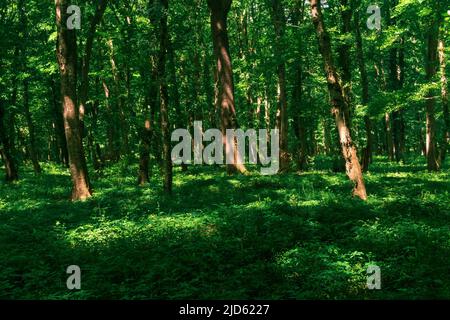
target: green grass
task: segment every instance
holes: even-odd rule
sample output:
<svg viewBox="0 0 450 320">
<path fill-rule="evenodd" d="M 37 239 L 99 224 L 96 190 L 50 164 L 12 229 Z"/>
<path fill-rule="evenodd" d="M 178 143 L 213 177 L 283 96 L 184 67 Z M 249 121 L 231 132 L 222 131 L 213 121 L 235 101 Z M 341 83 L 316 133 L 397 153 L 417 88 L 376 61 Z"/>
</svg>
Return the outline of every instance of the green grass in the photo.
<svg viewBox="0 0 450 320">
<path fill-rule="evenodd" d="M 0 299 L 313 299 L 385 299 L 450 298 L 450 170 L 444 170 L 437 174 L 427 173 L 421 160 L 407 165 L 390 164 L 378 157 L 366 177 L 369 199 L 366 203 L 350 196 L 351 185 L 344 174 L 320 171 L 265 177 L 255 173 L 248 176 L 226 176 L 221 168 L 195 167 L 185 174 L 176 169 L 173 197 L 161 195 L 161 183 L 157 175 L 153 176 L 150 186 L 135 187 L 137 167 L 120 164 L 92 176 L 95 195 L 90 201 L 73 203 L 68 200 L 71 185 L 68 172 L 53 165 L 44 165 L 44 174 L 37 177 L 30 172 L 22 172 L 22 181 L 12 185 L 0 184 Z M 80 265 L 82 272 L 82 290 L 67 291 L 65 269 L 70 265 Z M 366 290 L 366 269 L 371 263 L 381 267 L 382 290 Z"/>
</svg>

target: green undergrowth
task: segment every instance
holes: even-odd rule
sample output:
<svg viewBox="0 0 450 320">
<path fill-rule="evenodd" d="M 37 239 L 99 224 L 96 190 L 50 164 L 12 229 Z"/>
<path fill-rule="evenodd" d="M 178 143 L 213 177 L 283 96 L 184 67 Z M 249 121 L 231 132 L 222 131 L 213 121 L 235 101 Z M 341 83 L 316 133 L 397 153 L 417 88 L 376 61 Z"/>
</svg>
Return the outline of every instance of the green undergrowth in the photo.
<svg viewBox="0 0 450 320">
<path fill-rule="evenodd" d="M 385 299 L 450 298 L 450 170 L 443 170 L 439 173 L 428 173 L 422 160 L 417 160 L 406 165 L 389 163 L 378 157 L 365 177 L 369 199 L 365 203 L 351 197 L 351 185 L 345 175 L 324 170 L 261 177 L 255 169 L 247 176 L 227 176 L 221 167 L 192 167 L 184 174 L 176 167 L 173 196 L 162 195 L 160 175 L 155 168 L 150 184 L 144 187 L 136 186 L 136 167 L 121 163 L 91 174 L 94 196 L 89 201 L 72 203 L 68 200 L 71 184 L 67 170 L 54 165 L 44 164 L 44 173 L 35 177 L 31 171 L 21 172 L 22 180 L 12 185 L 0 183 L 0 299 Z M 66 268 L 70 265 L 79 265 L 82 271 L 82 289 L 70 292 L 66 287 Z M 369 264 L 381 267 L 382 290 L 367 290 L 366 285 L 366 271 Z"/>
</svg>

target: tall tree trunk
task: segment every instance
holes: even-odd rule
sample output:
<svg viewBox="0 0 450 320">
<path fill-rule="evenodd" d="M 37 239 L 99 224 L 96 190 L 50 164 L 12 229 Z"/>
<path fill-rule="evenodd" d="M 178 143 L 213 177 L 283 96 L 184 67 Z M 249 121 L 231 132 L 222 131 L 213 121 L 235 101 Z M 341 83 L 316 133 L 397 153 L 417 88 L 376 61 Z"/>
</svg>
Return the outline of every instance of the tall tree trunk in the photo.
<svg viewBox="0 0 450 320">
<path fill-rule="evenodd" d="M 344 114 L 346 121 L 347 126 L 351 128 L 351 92 L 352 88 L 351 77 L 351 62 L 350 64 L 351 54 L 350 50 L 352 45 L 347 41 L 349 40 L 345 40 L 338 48 L 338 57 L 339 65 L 341 69 L 342 90 L 345 101 L 348 106 L 347 110 Z M 339 0 L 341 7 L 340 11 L 341 13 L 342 25 L 341 34 L 346 38 L 351 36 L 351 29 L 352 9 L 350 6 L 349 0 Z"/>
<path fill-rule="evenodd" d="M 286 19 L 283 6 L 281 0 L 269 0 L 271 3 L 271 14 L 275 32 L 275 57 L 277 57 L 278 62 L 277 66 L 278 84 L 278 110 L 277 114 L 279 117 L 278 125 L 280 132 L 280 171 L 282 172 L 289 169 L 290 156 L 288 150 L 288 124 L 287 101 L 286 76 L 286 69 L 285 62 L 283 58 L 284 37 L 286 25 Z"/>
<path fill-rule="evenodd" d="M 94 167 L 97 171 L 101 166 L 100 156 L 97 153 L 96 142 L 95 144 L 93 129 L 96 125 L 97 119 L 93 120 L 91 126 L 85 130 L 84 119 L 86 112 L 90 113 L 93 117 L 97 117 L 97 106 L 91 104 L 90 108 L 88 107 L 87 102 L 89 90 L 89 75 L 90 63 L 95 36 L 97 28 L 101 21 L 108 4 L 108 0 L 97 0 L 94 16 L 91 19 L 86 41 L 82 60 L 81 73 L 81 82 L 79 90 L 79 110 L 80 126 L 82 134 L 82 139 L 85 131 L 87 131 L 89 153 Z M 93 109 L 91 110 L 85 110 L 87 109 Z"/>
<path fill-rule="evenodd" d="M 206 94 L 206 104 L 208 112 L 209 118 L 209 124 L 211 128 L 217 128 L 216 113 L 216 107 L 214 101 L 214 86 L 211 85 L 212 81 L 210 64 L 209 57 L 205 54 L 203 62 L 203 89 Z"/>
<path fill-rule="evenodd" d="M 157 104 L 158 90 L 158 86 L 157 82 L 158 72 L 156 64 L 154 63 L 154 59 L 151 59 L 151 72 L 150 83 L 146 84 L 148 88 L 146 93 L 144 111 L 147 115 L 144 122 L 144 126 L 141 130 L 140 155 L 139 163 L 138 184 L 142 186 L 149 182 L 150 172 L 150 158 L 151 146 L 154 136 L 154 131 L 155 113 Z M 145 78 L 144 75 L 141 77 Z"/>
<path fill-rule="evenodd" d="M 397 162 L 404 161 L 404 121 L 403 110 L 399 110 L 392 113 L 393 123 L 393 140 L 395 159 Z"/>
<path fill-rule="evenodd" d="M 88 32 L 82 60 L 81 77 L 81 82 L 79 94 L 79 109 L 80 125 L 83 130 L 84 124 L 84 118 L 86 106 L 86 102 L 88 97 L 89 85 L 89 77 L 90 61 L 92 53 L 93 45 L 97 27 L 101 21 L 108 4 L 108 0 L 100 0 L 96 2 L 96 8 L 94 16 L 92 18 Z"/>
<path fill-rule="evenodd" d="M 356 46 L 356 53 L 360 75 L 360 81 L 362 90 L 361 99 L 363 105 L 367 106 L 369 102 L 369 85 L 367 71 L 365 63 L 362 37 L 359 19 L 359 15 L 358 10 L 355 10 L 354 15 L 354 22 Z M 363 151 L 362 166 L 362 171 L 367 171 L 371 162 L 372 158 L 373 139 L 372 130 L 372 122 L 369 115 L 367 110 L 367 113 L 364 117 L 366 137 L 366 145 Z"/>
<path fill-rule="evenodd" d="M 115 148 L 115 154 L 114 159 L 117 160 L 119 159 L 121 155 L 127 155 L 129 150 L 128 130 L 128 126 L 125 115 L 124 104 L 124 99 L 121 93 L 121 74 L 116 61 L 115 51 L 114 44 L 112 38 L 108 42 L 110 53 L 110 59 L 111 67 L 113 78 L 113 103 L 114 108 L 113 114 L 117 115 L 117 119 L 115 116 L 113 120 L 118 122 L 119 126 L 117 127 L 120 129 L 115 131 L 119 133 L 114 142 Z M 112 125 L 116 125 L 115 121 Z"/>
<path fill-rule="evenodd" d="M 294 83 L 292 91 L 292 103 L 291 103 L 294 113 L 293 121 L 294 131 L 298 141 L 297 153 L 298 153 L 296 158 L 298 170 L 302 171 L 306 169 L 308 160 L 307 155 L 308 155 L 307 144 L 307 135 L 305 113 L 302 108 L 303 104 L 303 90 L 304 68 L 307 69 L 307 66 L 303 66 L 302 58 L 307 48 L 304 48 L 304 43 L 300 33 L 295 34 L 299 39 L 297 43 L 297 58 L 294 69 L 295 74 L 294 79 Z M 295 4 L 294 10 L 291 16 L 292 24 L 299 27 L 303 23 L 306 5 L 304 1 L 296 1 Z"/>
<path fill-rule="evenodd" d="M 173 175 L 172 171 L 171 148 L 171 140 L 169 118 L 169 99 L 166 69 L 167 51 L 169 44 L 169 40 L 167 16 L 168 6 L 168 0 L 158 0 L 161 9 L 160 22 L 160 47 L 158 63 L 158 74 L 160 97 L 160 115 L 162 136 L 163 152 L 163 158 L 164 192 L 170 194 L 172 191 L 172 179 Z"/>
<path fill-rule="evenodd" d="M 438 49 L 439 53 L 440 71 L 441 77 L 441 95 L 443 110 L 444 124 L 444 128 L 443 130 L 440 154 L 440 162 L 443 166 L 445 160 L 449 142 L 450 142 L 450 124 L 448 94 L 448 83 L 446 73 L 446 62 L 444 41 L 441 38 L 439 41 L 439 45 Z"/>
<path fill-rule="evenodd" d="M 392 132 L 391 115 L 390 113 L 386 113 L 384 118 L 385 120 L 385 132 L 386 142 L 387 152 L 389 160 L 394 160 L 394 154 L 393 137 Z"/>
<path fill-rule="evenodd" d="M 214 52 L 217 63 L 218 81 L 219 90 L 218 97 L 218 105 L 220 106 L 221 122 L 221 126 L 223 137 L 223 143 L 227 154 L 231 153 L 234 149 L 234 159 L 233 163 L 227 165 L 228 174 L 237 171 L 242 173 L 246 171 L 245 166 L 239 163 L 237 157 L 238 155 L 236 142 L 231 146 L 226 138 L 226 130 L 238 128 L 235 106 L 233 77 L 231 57 L 230 55 L 228 34 L 227 25 L 227 17 L 231 7 L 232 0 L 207 0 L 208 5 L 211 12 L 211 24 Z"/>
<path fill-rule="evenodd" d="M 33 166 L 34 172 L 37 174 L 41 173 L 41 168 L 38 160 L 38 156 L 36 148 L 36 141 L 35 128 L 32 120 L 31 113 L 29 107 L 29 84 L 28 80 L 24 80 L 23 85 L 24 93 L 23 100 L 25 117 L 26 119 L 29 132 L 29 152 L 30 156 Z"/>
<path fill-rule="evenodd" d="M 326 118 L 324 118 L 322 122 L 323 130 L 323 135 L 324 151 L 326 155 L 330 155 L 330 154 L 332 151 L 332 136 L 330 128 L 330 121 L 327 116 Z"/>
<path fill-rule="evenodd" d="M 398 90 L 402 89 L 404 80 L 404 56 L 403 39 L 399 39 L 400 46 L 397 50 L 396 48 L 390 50 L 390 89 L 394 92 Z M 400 109 L 392 112 L 392 126 L 393 148 L 394 153 L 396 162 L 404 161 L 404 117 L 403 115 L 404 111 Z"/>
<path fill-rule="evenodd" d="M 331 98 L 332 112 L 334 114 L 337 128 L 339 134 L 342 153 L 346 163 L 346 172 L 349 178 L 354 184 L 353 194 L 366 201 L 367 196 L 361 168 L 357 155 L 357 149 L 351 138 L 351 133 L 346 120 L 346 114 L 348 114 L 348 106 L 345 99 L 343 89 L 333 61 L 330 36 L 325 27 L 319 0 L 311 0 L 311 9 L 312 19 L 316 30 L 320 52 L 322 56 L 328 85 L 328 90 Z"/>
<path fill-rule="evenodd" d="M 306 122 L 302 113 L 301 107 L 302 105 L 302 96 L 303 74 L 301 63 L 297 61 L 296 70 L 295 85 L 293 89 L 292 100 L 292 106 L 298 106 L 296 112 L 294 116 L 294 124 L 295 134 L 297 138 L 298 142 L 298 146 L 297 163 L 298 170 L 302 171 L 306 169 L 307 163 L 307 156 L 308 152 L 307 147 L 307 139 Z"/>
<path fill-rule="evenodd" d="M 68 167 L 69 165 L 69 159 L 65 134 L 64 129 L 64 123 L 62 109 L 62 105 L 58 95 L 57 89 L 55 81 L 52 76 L 50 80 L 50 88 L 52 100 L 51 112 L 53 116 L 53 120 L 55 132 L 56 140 L 58 148 L 58 157 L 60 162 L 64 165 Z"/>
<path fill-rule="evenodd" d="M 437 158 L 436 149 L 435 109 L 435 90 L 429 89 L 426 95 L 426 147 L 427 167 L 429 171 L 438 171 L 439 169 Z M 434 21 L 430 21 L 430 26 L 426 36 L 427 51 L 426 60 L 426 79 L 430 84 L 436 75 L 437 71 L 437 55 L 438 41 L 439 25 L 437 17 L 433 17 Z"/>
<path fill-rule="evenodd" d="M 116 110 L 115 105 L 111 100 L 110 95 L 110 90 L 105 80 L 103 80 L 102 83 L 103 88 L 105 97 L 105 102 L 107 114 L 106 119 L 107 117 L 107 127 L 106 131 L 107 139 L 107 159 L 115 161 L 119 160 L 120 148 L 118 142 L 119 138 L 118 137 L 116 122 L 117 124 L 117 114 Z"/>
<path fill-rule="evenodd" d="M 142 186 L 150 181 L 150 158 L 151 144 L 153 137 L 153 124 L 155 109 L 155 105 L 149 101 L 157 97 L 151 97 L 147 96 L 146 99 L 146 109 L 150 107 L 150 110 L 146 110 L 149 115 L 145 120 L 143 129 L 142 127 L 141 135 L 140 156 L 139 163 L 138 184 Z"/>
<path fill-rule="evenodd" d="M 29 140 L 27 144 L 30 158 L 32 162 L 34 171 L 38 175 L 41 171 L 38 159 L 35 140 L 35 128 L 33 124 L 31 115 L 29 107 L 29 77 L 23 80 L 23 109 L 28 128 L 29 134 Z M 18 5 L 19 15 L 19 19 L 21 26 L 21 31 L 19 34 L 20 43 L 19 46 L 19 50 L 20 54 L 15 58 L 20 60 L 15 62 L 18 63 L 18 71 L 21 71 L 25 73 L 31 73 L 27 66 L 27 48 L 28 28 L 27 9 L 24 0 L 19 0 Z"/>
<path fill-rule="evenodd" d="M 70 169 L 73 185 L 72 200 L 83 200 L 89 198 L 91 194 L 89 179 L 81 136 L 77 102 L 77 46 L 75 30 L 68 30 L 66 22 L 68 18 L 67 10 L 68 4 L 68 0 L 55 0 L 56 10 L 56 19 L 58 34 L 58 38 L 57 55 L 61 77 L 61 92 L 65 133 L 69 157 Z"/>
<path fill-rule="evenodd" d="M 399 120 L 397 125 L 396 130 L 398 130 L 399 140 L 398 157 L 397 161 L 405 161 L 406 146 L 405 123 L 405 119 L 404 115 L 406 110 L 399 110 Z M 405 41 L 403 36 L 400 40 L 399 57 L 399 70 L 398 83 L 399 89 L 403 89 L 405 78 L 405 50 L 404 45 Z"/>
<path fill-rule="evenodd" d="M 6 173 L 5 177 L 7 182 L 11 182 L 15 181 L 19 179 L 18 172 L 18 168 L 14 157 L 12 151 L 11 142 L 10 137 L 8 131 L 8 125 L 6 119 L 8 118 L 6 114 L 7 111 L 4 105 L 4 101 L 0 98 L 0 153 L 5 165 L 5 173 Z"/>
<path fill-rule="evenodd" d="M 400 109 L 388 114 L 389 119 L 385 118 L 390 122 L 386 124 L 386 131 L 388 142 L 388 151 L 389 159 L 399 161 L 404 160 L 404 123 L 403 110 Z M 389 49 L 388 56 L 389 54 L 389 90 L 392 92 L 402 89 L 404 78 L 404 41 L 402 37 L 400 40 L 396 41 L 396 45 Z M 390 0 L 385 2 L 386 10 L 385 9 L 387 23 L 391 26 L 395 26 L 396 22 L 395 18 L 392 18 L 391 13 L 399 2 L 396 0 Z"/>
</svg>

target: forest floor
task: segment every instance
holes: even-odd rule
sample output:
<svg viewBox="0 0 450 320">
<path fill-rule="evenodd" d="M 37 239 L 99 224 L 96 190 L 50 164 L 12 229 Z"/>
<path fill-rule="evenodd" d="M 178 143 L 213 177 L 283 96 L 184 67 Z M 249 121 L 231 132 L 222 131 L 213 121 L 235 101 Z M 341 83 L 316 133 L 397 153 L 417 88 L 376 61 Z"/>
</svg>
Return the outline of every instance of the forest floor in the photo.
<svg viewBox="0 0 450 320">
<path fill-rule="evenodd" d="M 351 197 L 351 185 L 344 174 L 320 170 L 320 160 L 316 164 L 316 171 L 272 176 L 261 176 L 256 172 L 247 176 L 227 176 L 220 167 L 191 167 L 187 173 L 175 172 L 173 197 L 162 196 L 159 175 L 155 174 L 150 185 L 146 187 L 135 186 L 137 168 L 121 163 L 90 176 L 96 193 L 90 201 L 74 203 L 68 201 L 71 183 L 67 170 L 53 165 L 43 164 L 44 174 L 35 177 L 31 171 L 22 171 L 22 181 L 12 185 L 0 184 L 0 299 L 315 299 L 381 299 L 450 298 L 450 169 L 430 175 L 421 159 L 406 165 L 391 164 L 382 158 L 376 158 L 370 172 L 365 176 L 369 198 L 366 203 Z M 369 264 L 381 267 L 382 290 L 367 290 L 366 285 L 366 271 Z M 66 267 L 77 264 L 81 269 L 81 290 L 69 291 L 66 287 Z"/>
</svg>

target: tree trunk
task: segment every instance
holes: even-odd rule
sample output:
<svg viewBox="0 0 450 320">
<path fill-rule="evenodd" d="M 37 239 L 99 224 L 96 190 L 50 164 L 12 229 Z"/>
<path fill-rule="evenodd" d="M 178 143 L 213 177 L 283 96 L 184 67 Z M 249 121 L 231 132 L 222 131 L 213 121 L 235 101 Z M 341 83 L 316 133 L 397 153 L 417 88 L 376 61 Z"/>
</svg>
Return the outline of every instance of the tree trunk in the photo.
<svg viewBox="0 0 450 320">
<path fill-rule="evenodd" d="M 297 159 L 297 166 L 300 171 L 306 170 L 308 160 L 306 120 L 305 117 L 305 112 L 302 108 L 303 104 L 303 89 L 304 69 L 307 70 L 308 66 L 303 66 L 303 61 L 304 52 L 307 51 L 300 33 L 299 31 L 296 35 L 298 38 L 297 47 L 297 59 L 295 62 L 294 72 L 295 72 L 293 89 L 292 94 L 292 103 L 291 103 L 294 113 L 294 123 L 293 121 L 295 135 L 298 141 L 296 161 Z M 304 1 L 296 1 L 295 4 L 294 10 L 291 16 L 292 24 L 296 26 L 302 24 L 304 19 L 305 9 L 306 6 Z"/>
<path fill-rule="evenodd" d="M 284 36 L 286 25 L 286 19 L 283 6 L 281 0 L 270 0 L 271 4 L 271 16 L 275 31 L 275 57 L 277 57 L 278 62 L 277 66 L 278 84 L 278 111 L 279 121 L 277 121 L 280 134 L 280 173 L 289 169 L 290 156 L 288 150 L 288 125 L 287 102 L 286 75 L 286 69 L 285 62 L 283 58 Z"/>
<path fill-rule="evenodd" d="M 25 117 L 26 119 L 29 132 L 29 150 L 30 156 L 33 166 L 34 171 L 37 175 L 41 173 L 41 168 L 39 164 L 37 151 L 36 150 L 36 141 L 35 128 L 32 119 L 29 107 L 29 84 L 28 80 L 24 80 L 23 85 L 24 91 L 24 95 L 23 100 Z"/>
<path fill-rule="evenodd" d="M 205 54 L 203 62 L 203 89 L 206 94 L 206 104 L 208 112 L 209 118 L 209 124 L 212 129 L 217 127 L 216 122 L 217 124 L 216 117 L 216 106 L 214 102 L 214 86 L 211 85 L 212 82 L 210 62 L 208 56 Z"/>
<path fill-rule="evenodd" d="M 355 34 L 356 46 L 356 53 L 360 75 L 360 82 L 362 90 L 361 99 L 363 105 L 367 106 L 369 102 L 369 85 L 367 71 L 365 63 L 363 46 L 363 42 L 362 38 L 360 25 L 359 20 L 359 15 L 358 10 L 355 10 L 354 17 Z M 373 139 L 372 130 L 372 122 L 369 115 L 368 110 L 367 113 L 364 117 L 366 137 L 366 145 L 363 151 L 362 168 L 363 171 L 367 171 L 371 162 L 372 158 Z"/>
<path fill-rule="evenodd" d="M 393 134 L 392 136 L 391 114 L 386 112 L 385 117 L 385 128 L 386 144 L 388 157 L 390 161 L 393 161 L 394 157 Z"/>
<path fill-rule="evenodd" d="M 403 40 L 400 40 L 400 48 L 398 49 L 395 48 L 390 50 L 390 90 L 393 92 L 402 89 L 404 76 L 404 57 Z M 391 122 L 392 129 L 393 149 L 393 153 L 397 162 L 404 161 L 404 123 L 403 110 L 399 109 L 391 113 L 392 119 L 392 124 Z"/>
<path fill-rule="evenodd" d="M 138 180 L 138 184 L 142 186 L 149 182 L 150 172 L 150 157 L 151 145 L 154 135 L 155 112 L 157 104 L 158 88 L 157 83 L 158 71 L 153 59 L 151 59 L 151 74 L 150 83 L 147 84 L 148 88 L 145 99 L 144 112 L 148 114 L 144 122 L 144 126 L 141 130 L 141 137 L 139 167 Z M 141 76 L 145 79 L 144 75 Z"/>
<path fill-rule="evenodd" d="M 112 39 L 108 40 L 108 45 L 110 52 L 110 61 L 113 78 L 113 109 L 114 121 L 113 125 L 117 125 L 118 121 L 118 131 L 116 127 L 115 133 L 118 133 L 114 140 L 114 150 L 115 154 L 113 157 L 114 160 L 119 160 L 121 155 L 127 155 L 129 150 L 128 130 L 128 126 L 125 115 L 124 104 L 124 99 L 121 93 L 121 76 L 120 71 L 117 66 L 114 44 Z"/>
<path fill-rule="evenodd" d="M 88 97 L 89 85 L 89 78 L 90 60 L 91 58 L 93 45 L 97 27 L 101 21 L 104 13 L 108 4 L 108 0 L 100 0 L 96 2 L 96 10 L 89 27 L 84 53 L 82 61 L 81 76 L 81 81 L 79 99 L 79 108 L 80 126 L 83 130 L 84 124 L 84 118 L 86 106 L 86 102 Z"/>
<path fill-rule="evenodd" d="M 425 97 L 426 101 L 426 147 L 427 167 L 429 171 L 438 171 L 439 169 L 437 158 L 436 149 L 435 115 L 435 93 L 433 89 L 429 89 Z M 430 27 L 427 33 L 426 44 L 427 42 L 426 69 L 426 79 L 430 84 L 436 75 L 437 71 L 437 55 L 438 41 L 439 25 L 436 17 L 434 17 L 435 21 L 430 21 Z"/>
<path fill-rule="evenodd" d="M 119 137 L 117 126 L 117 111 L 114 104 L 111 100 L 111 95 L 109 87 L 105 80 L 102 80 L 102 84 L 104 92 L 105 98 L 105 104 L 107 124 L 106 132 L 107 140 L 107 153 L 106 157 L 108 160 L 117 161 L 120 155 Z"/>
<path fill-rule="evenodd" d="M 292 106 L 298 106 L 296 112 L 294 116 L 294 124 L 295 134 L 297 138 L 298 142 L 297 167 L 301 171 L 306 170 L 307 162 L 307 139 L 306 122 L 302 113 L 303 110 L 301 109 L 302 103 L 302 96 L 303 74 L 301 63 L 297 61 L 296 70 L 295 85 L 293 89 L 292 100 Z"/>
<path fill-rule="evenodd" d="M 221 126 L 223 138 L 223 144 L 227 154 L 231 153 L 234 149 L 234 159 L 233 163 L 227 165 L 227 172 L 230 174 L 237 171 L 242 173 L 246 171 L 244 164 L 239 164 L 236 142 L 231 146 L 226 138 L 226 130 L 238 128 L 235 106 L 233 77 L 231 57 L 230 55 L 228 34 L 227 25 L 227 17 L 231 7 L 232 0 L 207 0 L 208 5 L 211 12 L 211 24 L 214 53 L 217 62 L 218 82 L 218 104 L 221 113 Z"/>
<path fill-rule="evenodd" d="M 440 163 L 443 165 L 445 161 L 449 142 L 450 142 L 450 122 L 448 102 L 448 83 L 446 73 L 446 66 L 445 49 L 444 42 L 441 38 L 439 41 L 439 46 L 438 48 L 439 52 L 439 56 L 441 79 L 441 97 L 443 109 L 444 124 L 444 128 L 443 130 L 440 154 Z"/>
<path fill-rule="evenodd" d="M 404 121 L 403 112 L 404 111 L 400 110 L 392 113 L 393 123 L 393 140 L 395 159 L 397 162 L 404 161 L 404 142 L 402 137 L 404 136 Z"/>
<path fill-rule="evenodd" d="M 50 86 L 52 101 L 51 112 L 53 116 L 53 120 L 56 139 L 57 144 L 58 148 L 58 158 L 60 162 L 67 167 L 69 166 L 69 159 L 65 134 L 64 129 L 64 123 L 61 106 L 62 106 L 60 99 L 59 99 L 55 81 L 52 77 L 50 80 Z"/>
<path fill-rule="evenodd" d="M 172 176 L 171 143 L 168 102 L 169 98 L 167 80 L 166 69 L 167 51 L 169 43 L 168 24 L 167 20 L 168 0 L 158 0 L 161 9 L 160 22 L 160 47 L 158 63 L 158 74 L 160 97 L 160 115 L 162 136 L 163 152 L 163 159 L 164 192 L 170 194 L 172 191 Z"/>
<path fill-rule="evenodd" d="M 56 18 L 58 34 L 58 38 L 57 55 L 61 77 L 61 92 L 65 133 L 69 157 L 70 169 L 73 185 L 72 200 L 83 200 L 89 198 L 91 194 L 89 179 L 81 136 L 77 102 L 77 92 L 76 88 L 77 82 L 77 46 L 75 30 L 68 30 L 66 22 L 68 18 L 67 10 L 68 0 L 55 0 L 56 8 Z"/>
<path fill-rule="evenodd" d="M 11 182 L 15 181 L 19 179 L 18 174 L 18 169 L 15 158 L 12 153 L 11 141 L 8 132 L 8 125 L 6 122 L 7 117 L 6 114 L 6 109 L 4 105 L 4 101 L 0 99 L 0 153 L 5 165 L 5 171 L 6 175 L 5 177 L 7 182 Z"/>
<path fill-rule="evenodd" d="M 321 10 L 319 0 L 311 0 L 311 10 L 313 23 L 316 29 L 319 46 L 319 50 L 323 59 L 331 102 L 332 108 L 332 112 L 334 115 L 337 128 L 339 134 L 342 153 L 346 163 L 346 172 L 349 178 L 354 184 L 353 194 L 366 201 L 367 196 L 361 168 L 357 155 L 357 149 L 351 138 L 351 133 L 346 120 L 346 114 L 348 114 L 348 106 L 345 99 L 343 89 L 333 61 L 330 36 L 325 27 Z"/>
<path fill-rule="evenodd" d="M 350 61 L 351 57 L 350 48 L 351 50 L 351 45 L 348 40 L 344 40 L 344 41 L 338 48 L 338 59 L 341 70 L 342 90 L 345 101 L 348 107 L 346 112 L 344 114 L 346 121 L 347 126 L 351 129 L 351 119 L 350 115 L 351 111 L 351 91 L 352 87 L 351 78 L 351 65 Z M 340 0 L 341 10 L 340 8 L 342 23 L 341 34 L 345 37 L 350 37 L 351 33 L 352 8 L 350 7 L 349 0 Z"/>
<path fill-rule="evenodd" d="M 33 165 L 34 173 L 39 174 L 41 170 L 38 160 L 35 139 L 35 131 L 29 107 L 29 76 L 23 80 L 23 109 L 29 132 L 29 140 L 27 144 L 28 148 L 28 152 Z M 19 33 L 19 43 L 18 48 L 19 54 L 15 57 L 17 65 L 18 71 L 25 73 L 31 73 L 27 66 L 27 47 L 28 29 L 27 9 L 24 0 L 18 0 L 19 19 L 22 30 Z"/>
</svg>

